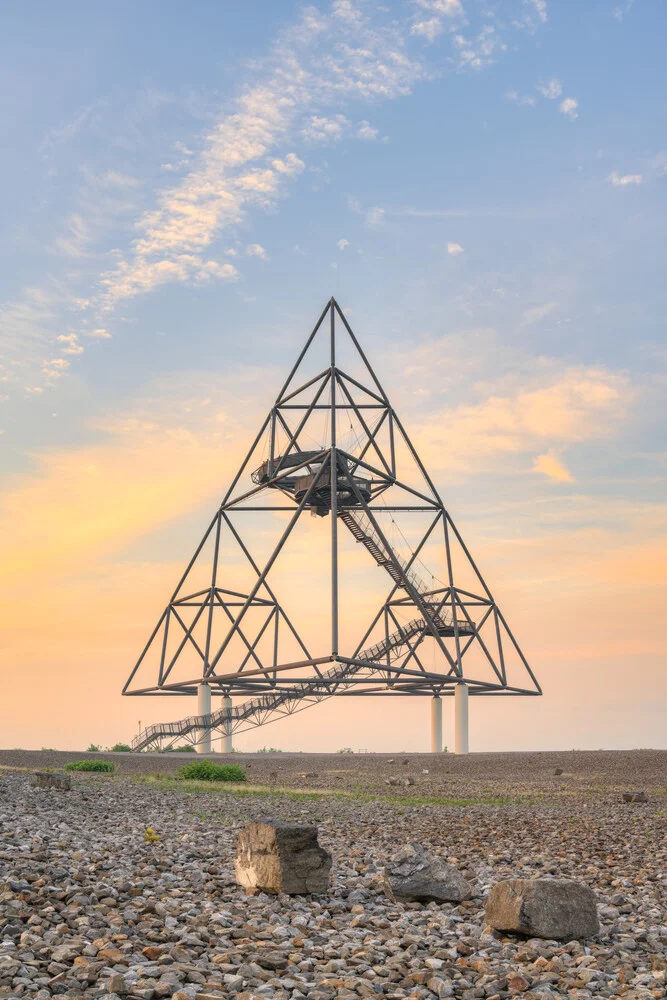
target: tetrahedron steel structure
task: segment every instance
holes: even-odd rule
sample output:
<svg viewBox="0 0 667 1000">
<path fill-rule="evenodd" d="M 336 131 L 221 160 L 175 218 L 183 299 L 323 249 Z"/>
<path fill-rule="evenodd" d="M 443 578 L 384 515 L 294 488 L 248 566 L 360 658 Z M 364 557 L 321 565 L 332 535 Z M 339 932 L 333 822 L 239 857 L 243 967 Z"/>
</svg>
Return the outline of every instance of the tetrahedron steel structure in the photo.
<svg viewBox="0 0 667 1000">
<path fill-rule="evenodd" d="M 452 695 L 457 684 L 465 683 L 471 695 L 540 695 L 538 683 L 399 418 L 337 302 L 332 298 L 324 309 L 122 690 L 125 695 L 193 695 L 204 685 L 225 699 L 223 707 L 206 714 L 148 727 L 134 742 L 135 749 L 201 741 L 216 733 L 229 735 L 286 716 L 332 696 Z"/>
</svg>

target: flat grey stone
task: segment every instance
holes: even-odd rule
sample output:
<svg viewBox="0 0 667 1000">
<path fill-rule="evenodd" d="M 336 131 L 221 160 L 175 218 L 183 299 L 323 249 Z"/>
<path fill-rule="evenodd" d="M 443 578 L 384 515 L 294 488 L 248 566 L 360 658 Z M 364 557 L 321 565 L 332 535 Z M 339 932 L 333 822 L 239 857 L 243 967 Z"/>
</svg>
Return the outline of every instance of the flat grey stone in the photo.
<svg viewBox="0 0 667 1000">
<path fill-rule="evenodd" d="M 431 854 L 421 845 L 409 844 L 384 868 L 384 887 L 389 898 L 401 902 L 459 902 L 472 896 L 471 887 L 460 872 L 441 858 Z"/>
</svg>

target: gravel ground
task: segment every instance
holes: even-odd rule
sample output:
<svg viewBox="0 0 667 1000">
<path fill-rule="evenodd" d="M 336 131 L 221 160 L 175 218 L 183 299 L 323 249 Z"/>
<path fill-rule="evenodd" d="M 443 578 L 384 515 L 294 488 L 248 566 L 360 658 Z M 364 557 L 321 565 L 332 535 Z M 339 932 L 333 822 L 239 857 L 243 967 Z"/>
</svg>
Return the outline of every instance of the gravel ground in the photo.
<svg viewBox="0 0 667 1000">
<path fill-rule="evenodd" d="M 614 801 L 618 792 L 643 789 L 652 794 L 667 793 L 667 751 L 642 750 L 638 751 L 585 751 L 514 753 L 478 753 L 460 757 L 450 754 L 300 754 L 296 753 L 211 755 L 211 759 L 219 761 L 232 760 L 246 768 L 250 781 L 259 784 L 275 784 L 288 787 L 354 791 L 378 794 L 396 790 L 387 787 L 386 781 L 394 776 L 402 783 L 407 776 L 415 780 L 409 794 L 458 798 L 512 796 L 516 795 L 553 801 L 583 794 L 593 799 L 606 798 Z M 0 766 L 37 769 L 50 767 L 63 768 L 70 760 L 98 758 L 113 761 L 118 775 L 173 774 L 183 764 L 195 758 L 190 754 L 145 754 L 10 750 L 0 750 Z"/>
<path fill-rule="evenodd" d="M 28 772 L 4 770 L 0 784 L 0 996 L 77 996 L 188 1000 L 211 996 L 249 998 L 460 998 L 665 997 L 667 961 L 667 855 L 664 776 L 666 755 L 635 753 L 623 764 L 624 755 L 532 755 L 486 755 L 453 761 L 411 756 L 409 765 L 379 757 L 370 777 L 392 798 L 340 795 L 265 794 L 186 790 L 163 781 L 151 784 L 131 776 L 75 776 L 72 792 L 31 789 Z M 319 824 L 321 843 L 334 854 L 331 890 L 325 897 L 247 897 L 233 881 L 233 846 L 236 830 L 246 821 L 266 816 Z M 485 930 L 484 903 L 490 886 L 504 877 L 559 876 L 587 882 L 597 894 L 602 930 L 597 940 L 564 943 L 503 937 Z M 382 892 L 380 875 L 385 861 L 409 840 L 423 844 L 457 866 L 475 887 L 475 897 L 459 905 L 392 904 Z M 382 776 L 423 763 L 460 769 L 459 782 L 493 788 L 503 783 L 525 797 L 532 787 L 540 801 L 464 807 L 399 803 Z M 547 802 L 551 769 L 557 756 L 577 788 L 563 798 L 557 788 Z M 647 789 L 649 804 L 623 804 L 617 791 L 622 785 Z M 299 756 L 297 767 L 324 771 L 339 761 Z M 16 752 L 5 752 L 0 762 L 18 768 Z M 626 777 L 601 763 L 602 758 L 619 763 Z M 279 769 L 292 767 L 293 758 L 280 755 Z M 160 839 L 145 843 L 148 826 Z M 250 760 L 268 772 L 273 762 Z M 573 763 L 588 756 L 581 773 Z M 360 767 L 353 784 L 364 784 Z"/>
</svg>

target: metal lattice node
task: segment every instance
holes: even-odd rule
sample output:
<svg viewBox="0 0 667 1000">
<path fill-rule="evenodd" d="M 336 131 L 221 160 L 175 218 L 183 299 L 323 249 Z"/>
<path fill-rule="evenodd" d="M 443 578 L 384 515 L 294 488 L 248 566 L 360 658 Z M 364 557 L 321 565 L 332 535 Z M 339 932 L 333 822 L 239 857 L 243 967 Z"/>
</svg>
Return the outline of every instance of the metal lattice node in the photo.
<svg viewBox="0 0 667 1000">
<path fill-rule="evenodd" d="M 140 696 L 195 694 L 203 683 L 214 693 L 238 701 L 208 714 L 150 726 L 134 740 L 133 749 L 208 741 L 212 732 L 229 735 L 290 715 L 332 696 L 452 695 L 457 684 L 465 683 L 471 695 L 540 695 L 542 690 L 380 383 L 336 301 L 331 298 L 315 326 L 126 683 L 122 694 Z M 274 582 L 276 563 L 294 542 L 295 530 L 305 513 L 329 522 L 328 555 L 317 564 L 330 592 L 326 648 L 309 649 L 301 617 L 307 615 L 307 594 L 295 614 L 287 611 L 283 581 Z M 380 568 L 388 589 L 356 640 L 350 641 L 350 626 L 341 607 L 340 557 L 348 537 L 362 547 L 366 564 Z M 255 543 L 269 520 L 280 531 L 270 550 L 259 555 Z M 413 542 L 394 536 L 398 518 L 418 529 Z M 442 580 L 425 565 L 427 555 L 444 567 Z M 326 348 L 326 358 L 312 375 L 312 356 Z"/>
</svg>

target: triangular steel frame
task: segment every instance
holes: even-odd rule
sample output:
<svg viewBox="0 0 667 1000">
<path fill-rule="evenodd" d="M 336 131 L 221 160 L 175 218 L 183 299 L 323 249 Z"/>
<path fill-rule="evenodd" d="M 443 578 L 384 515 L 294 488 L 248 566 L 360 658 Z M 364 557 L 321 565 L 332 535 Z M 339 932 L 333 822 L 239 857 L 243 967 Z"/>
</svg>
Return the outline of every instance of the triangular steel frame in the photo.
<svg viewBox="0 0 667 1000">
<path fill-rule="evenodd" d="M 541 695 L 541 688 L 338 303 L 332 298 L 326 305 L 124 687 L 123 695 L 194 695 L 201 684 L 208 684 L 215 694 L 249 699 L 231 710 L 150 728 L 134 743 L 142 747 L 180 740 L 199 742 L 205 729 L 232 733 L 296 712 L 329 696 L 452 695 L 457 684 L 465 683 L 472 695 Z M 331 572 L 330 647 L 313 656 L 269 584 L 268 576 L 298 520 L 307 512 L 331 519 Z M 338 551 L 340 525 L 344 525 L 389 575 L 394 585 L 354 649 L 340 650 Z M 258 565 L 233 517 L 245 513 L 291 512 L 291 517 L 264 566 Z M 430 523 L 409 559 L 401 560 L 383 531 L 378 513 L 427 514 Z M 254 583 L 248 593 L 222 588 L 219 578 L 220 537 L 223 530 L 234 540 L 252 570 Z M 421 550 L 441 532 L 448 574 L 443 586 L 427 588 L 414 571 Z M 302 383 L 295 379 L 317 335 L 328 336 L 329 365 Z M 214 547 L 210 586 L 189 594 L 186 582 L 206 543 Z M 338 337 L 351 340 L 366 377 L 354 378 L 337 365 Z M 173 670 L 185 646 L 194 646 L 201 663 L 200 675 L 174 680 Z M 355 418 L 362 433 L 353 452 L 342 448 L 337 436 L 341 412 Z M 458 545 L 476 581 L 475 591 L 457 587 L 451 552 Z M 317 450 L 300 444 L 315 413 L 326 415 L 326 438 Z M 475 644 L 491 670 L 486 680 L 466 672 L 465 654 Z M 398 443 L 421 477 L 421 489 L 402 480 L 397 469 Z M 150 649 L 160 649 L 158 672 L 152 684 L 140 684 L 137 676 Z M 235 637 L 245 649 L 235 671 L 219 672 L 220 661 Z M 432 640 L 445 668 L 440 671 L 428 670 L 419 654 L 424 640 Z M 303 657 L 281 663 L 278 641 L 283 633 L 296 642 Z M 509 684 L 505 658 L 510 649 L 523 667 L 525 683 Z M 213 614 L 226 615 L 229 627 L 218 648 L 210 639 Z M 257 651 L 260 643 L 269 632 L 274 636 L 268 660 Z M 250 466 L 263 440 L 269 453 L 258 469 Z M 167 651 L 169 628 L 180 630 L 176 653 Z M 248 630 L 250 610 L 267 613 L 264 621 Z M 396 616 L 413 608 L 419 616 L 405 625 Z M 399 489 L 403 503 L 387 502 L 383 494 Z M 383 629 L 383 638 L 368 648 L 367 643 L 376 629 Z M 183 606 L 194 610 L 190 626 L 183 619 Z M 312 667 L 307 677 L 289 674 Z M 241 486 L 247 476 L 254 484 L 250 490 Z M 195 629 L 204 630 L 199 642 L 195 639 Z M 382 446 L 379 436 L 381 429 L 388 443 Z"/>
</svg>

